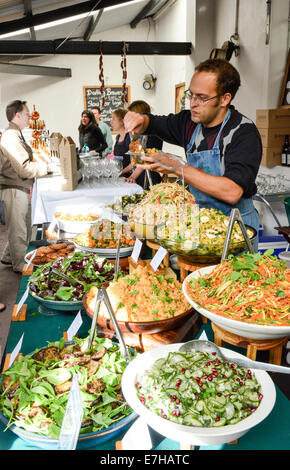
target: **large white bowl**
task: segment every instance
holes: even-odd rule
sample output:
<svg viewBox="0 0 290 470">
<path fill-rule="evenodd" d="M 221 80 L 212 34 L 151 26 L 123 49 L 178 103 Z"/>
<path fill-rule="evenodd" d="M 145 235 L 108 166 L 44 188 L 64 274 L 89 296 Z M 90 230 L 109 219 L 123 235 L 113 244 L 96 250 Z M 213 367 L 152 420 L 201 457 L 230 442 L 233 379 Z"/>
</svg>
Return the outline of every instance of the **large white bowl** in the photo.
<svg viewBox="0 0 290 470">
<path fill-rule="evenodd" d="M 199 277 L 209 274 L 216 266 L 209 266 L 197 270 L 188 275 L 183 282 L 183 292 L 186 298 L 192 307 L 202 315 L 211 320 L 212 322 L 225 330 L 240 336 L 257 339 L 275 339 L 290 336 L 290 326 L 280 326 L 258 325 L 248 323 L 235 320 L 218 315 L 204 308 L 197 304 L 188 292 L 187 287 L 187 283 L 192 279 L 196 279 Z"/>
<path fill-rule="evenodd" d="M 126 368 L 123 374 L 122 381 L 122 389 L 124 397 L 129 405 L 145 422 L 162 435 L 170 439 L 184 444 L 208 446 L 232 442 L 242 436 L 265 419 L 273 409 L 276 398 L 276 390 L 273 382 L 269 375 L 265 372 L 260 370 L 254 370 L 256 378 L 261 386 L 261 391 L 263 397 L 258 408 L 249 416 L 236 424 L 218 427 L 196 427 L 183 425 L 174 423 L 159 416 L 144 406 L 140 401 L 137 395 L 135 386 L 138 376 L 145 372 L 156 360 L 162 357 L 166 357 L 170 352 L 177 351 L 183 343 L 162 346 L 148 351 L 136 357 Z M 245 357 L 233 351 L 230 351 L 230 357 Z M 224 353 L 229 355 L 229 351 L 224 348 L 220 348 Z"/>
<path fill-rule="evenodd" d="M 90 229 L 91 226 L 100 220 L 100 218 L 99 217 L 94 220 L 90 221 L 78 221 L 66 220 L 58 218 L 56 218 L 58 225 L 59 229 L 66 232 L 66 233 L 77 234 L 82 233 Z"/>
</svg>

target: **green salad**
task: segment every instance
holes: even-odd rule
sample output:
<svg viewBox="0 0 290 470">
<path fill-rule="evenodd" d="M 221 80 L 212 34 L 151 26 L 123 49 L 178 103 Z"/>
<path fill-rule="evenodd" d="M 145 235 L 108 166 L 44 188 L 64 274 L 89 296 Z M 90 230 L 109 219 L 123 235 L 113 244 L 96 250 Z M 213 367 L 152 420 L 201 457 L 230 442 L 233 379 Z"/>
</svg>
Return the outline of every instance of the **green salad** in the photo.
<svg viewBox="0 0 290 470">
<path fill-rule="evenodd" d="M 106 282 L 111 281 L 114 277 L 114 265 L 108 262 L 106 259 L 98 257 L 97 255 L 80 252 L 76 252 L 67 258 L 61 258 L 37 268 L 29 280 L 29 287 L 31 292 L 42 298 L 47 300 L 66 301 L 78 301 L 82 300 L 83 296 L 89 291 L 91 286 L 99 286 Z M 49 289 L 48 282 L 49 269 L 51 266 L 77 281 L 77 285 L 71 285 L 70 283 L 54 273 L 51 274 L 51 283 Z"/>
<path fill-rule="evenodd" d="M 144 374 L 139 375 L 135 384 L 137 394 L 141 402 L 149 409 L 161 417 L 179 424 L 202 427 L 217 427 L 235 424 L 249 416 L 259 407 L 262 397 L 259 384 L 251 371 L 219 358 L 214 354 L 197 351 L 193 352 L 170 352 L 167 357 L 158 359 Z"/>
<path fill-rule="evenodd" d="M 80 434 L 97 432 L 118 422 L 132 413 L 121 392 L 121 378 L 126 366 L 126 361 L 117 345 L 108 339 L 95 337 L 91 349 L 87 350 L 88 338 L 82 339 L 75 337 L 68 345 L 63 339 L 53 343 L 49 343 L 47 347 L 36 351 L 31 355 L 21 357 L 7 370 L 1 374 L 1 382 L 0 409 L 2 413 L 8 420 L 7 428 L 12 424 L 29 432 L 47 436 L 53 438 L 58 438 L 61 428 L 73 375 L 77 374 L 83 410 L 83 418 Z"/>
</svg>

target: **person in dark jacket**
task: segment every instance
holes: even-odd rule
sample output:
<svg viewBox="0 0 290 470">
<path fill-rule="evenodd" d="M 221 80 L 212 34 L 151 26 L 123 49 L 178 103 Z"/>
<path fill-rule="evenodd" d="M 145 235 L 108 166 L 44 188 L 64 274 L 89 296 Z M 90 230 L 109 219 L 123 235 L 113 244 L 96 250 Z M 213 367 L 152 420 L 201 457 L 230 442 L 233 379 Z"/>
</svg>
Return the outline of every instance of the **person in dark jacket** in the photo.
<svg viewBox="0 0 290 470">
<path fill-rule="evenodd" d="M 96 121 L 93 113 L 88 110 L 83 110 L 81 117 L 81 121 L 78 130 L 79 130 L 79 134 L 80 154 L 85 144 L 86 144 L 91 152 L 96 152 L 102 154 L 103 150 L 107 149 L 107 144 L 105 139 Z"/>
</svg>

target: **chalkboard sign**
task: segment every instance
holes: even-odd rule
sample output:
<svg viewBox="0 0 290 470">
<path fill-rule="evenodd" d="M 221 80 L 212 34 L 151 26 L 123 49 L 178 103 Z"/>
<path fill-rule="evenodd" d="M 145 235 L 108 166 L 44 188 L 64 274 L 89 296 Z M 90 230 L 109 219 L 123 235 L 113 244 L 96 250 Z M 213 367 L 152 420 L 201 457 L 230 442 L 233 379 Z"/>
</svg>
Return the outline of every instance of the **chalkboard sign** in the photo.
<svg viewBox="0 0 290 470">
<path fill-rule="evenodd" d="M 112 118 L 112 112 L 119 108 L 123 108 L 124 106 L 122 99 L 122 86 L 105 86 L 104 88 L 105 104 L 102 108 L 102 99 L 100 90 L 100 86 L 83 86 L 84 104 L 84 109 L 90 110 L 98 105 L 102 110 L 102 114 L 101 118 L 103 122 L 104 122 L 110 126 L 111 116 Z M 130 102 L 130 86 L 125 86 L 128 94 L 128 105 Z"/>
</svg>

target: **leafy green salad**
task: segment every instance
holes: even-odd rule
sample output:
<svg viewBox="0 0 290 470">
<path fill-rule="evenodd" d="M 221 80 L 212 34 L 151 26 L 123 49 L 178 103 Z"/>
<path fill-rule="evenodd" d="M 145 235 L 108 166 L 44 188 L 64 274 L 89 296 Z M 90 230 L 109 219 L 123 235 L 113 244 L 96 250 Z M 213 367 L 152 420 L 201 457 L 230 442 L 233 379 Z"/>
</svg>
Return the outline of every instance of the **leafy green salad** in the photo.
<svg viewBox="0 0 290 470">
<path fill-rule="evenodd" d="M 2 413 L 8 420 L 7 428 L 12 424 L 29 432 L 47 436 L 53 438 L 58 438 L 60 432 L 69 394 L 73 375 L 77 374 L 83 410 L 83 419 L 80 434 L 97 432 L 118 422 L 132 413 L 131 409 L 125 401 L 121 391 L 121 378 L 126 366 L 126 361 L 117 345 L 108 339 L 95 337 L 91 349 L 87 351 L 88 338 L 82 339 L 75 337 L 71 343 L 65 343 L 64 339 L 53 343 L 49 343 L 47 347 L 36 351 L 31 355 L 21 357 L 7 370 L 1 374 L 1 381 L 0 409 Z M 132 356 L 136 353 L 130 352 Z"/>
<path fill-rule="evenodd" d="M 250 369 L 239 367 L 235 364 L 225 361 L 214 354 L 198 351 L 192 352 L 170 352 L 167 357 L 158 359 L 145 373 L 139 375 L 135 384 L 138 398 L 146 407 L 161 417 L 179 424 L 201 427 L 217 427 L 235 424 L 244 419 L 252 413 L 259 407 L 262 397 L 259 384 Z"/>
<path fill-rule="evenodd" d="M 106 282 L 111 281 L 114 277 L 114 265 L 110 263 L 105 259 L 93 254 L 80 252 L 76 252 L 67 258 L 61 258 L 37 268 L 29 280 L 30 291 L 46 300 L 69 301 L 78 301 L 82 300 L 83 296 L 89 291 L 91 286 L 99 286 Z M 73 285 L 52 272 L 50 286 L 48 286 L 49 267 L 51 266 L 77 281 L 77 285 Z"/>
</svg>

